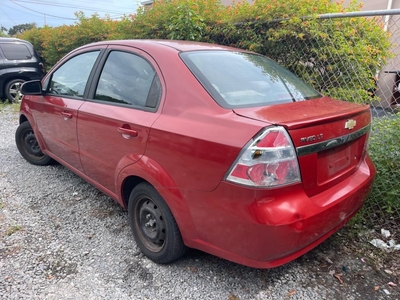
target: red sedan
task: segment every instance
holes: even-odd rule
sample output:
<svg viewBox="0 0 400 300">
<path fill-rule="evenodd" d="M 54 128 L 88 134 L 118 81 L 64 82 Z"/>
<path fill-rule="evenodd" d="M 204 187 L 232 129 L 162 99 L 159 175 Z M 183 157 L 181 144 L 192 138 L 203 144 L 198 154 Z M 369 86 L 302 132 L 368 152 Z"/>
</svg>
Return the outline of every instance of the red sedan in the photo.
<svg viewBox="0 0 400 300">
<path fill-rule="evenodd" d="M 319 244 L 339 229 L 360 209 L 373 182 L 375 168 L 366 152 L 371 120 L 369 107 L 331 99 L 321 95 L 294 75 L 266 57 L 243 50 L 208 44 L 178 41 L 125 40 L 94 43 L 74 50 L 55 65 L 42 81 L 32 81 L 24 85 L 16 144 L 22 156 L 31 163 L 41 165 L 59 162 L 95 186 L 127 209 L 133 234 L 142 252 L 156 263 L 168 263 L 182 256 L 189 246 L 241 264 L 259 268 L 275 267 L 293 260 Z"/>
</svg>

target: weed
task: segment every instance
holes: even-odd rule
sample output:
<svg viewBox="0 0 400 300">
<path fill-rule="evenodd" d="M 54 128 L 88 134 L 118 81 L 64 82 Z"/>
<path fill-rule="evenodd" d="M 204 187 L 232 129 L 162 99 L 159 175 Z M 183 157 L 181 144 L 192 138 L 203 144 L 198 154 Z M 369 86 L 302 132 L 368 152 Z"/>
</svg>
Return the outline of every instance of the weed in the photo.
<svg viewBox="0 0 400 300">
<path fill-rule="evenodd" d="M 400 186 L 397 184 L 400 177 L 400 152 L 398 146 L 400 138 L 400 133 L 399 129 L 400 123 L 400 113 L 396 115 L 375 120 L 373 123 L 373 131 L 371 134 L 369 149 L 369 153 L 376 167 L 377 173 L 372 191 L 364 206 L 365 214 L 374 216 L 374 221 L 381 221 L 389 220 L 390 216 L 400 212 L 400 203 L 399 199 L 400 191 Z"/>
<path fill-rule="evenodd" d="M 21 228 L 19 225 L 15 225 L 13 226 L 12 226 L 8 229 L 6 233 L 8 237 L 9 236 L 10 236 L 16 232 L 22 229 Z"/>
<path fill-rule="evenodd" d="M 2 112 L 6 110 L 11 110 L 13 112 L 19 112 L 20 108 L 20 103 L 9 103 L 8 101 L 4 101 L 0 100 L 0 112 Z"/>
</svg>

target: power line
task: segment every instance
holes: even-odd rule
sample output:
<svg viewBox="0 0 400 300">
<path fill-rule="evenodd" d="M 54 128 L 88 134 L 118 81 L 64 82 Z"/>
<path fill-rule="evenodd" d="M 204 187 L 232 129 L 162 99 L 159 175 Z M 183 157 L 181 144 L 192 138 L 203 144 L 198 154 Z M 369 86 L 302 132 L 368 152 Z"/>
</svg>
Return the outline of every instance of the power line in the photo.
<svg viewBox="0 0 400 300">
<path fill-rule="evenodd" d="M 10 18 L 2 8 L 3 7 L 0 7 L 0 11 L 2 11 L 3 15 L 5 15 L 12 23 L 17 24 L 14 20 Z M 0 24 L 0 26 L 1 28 L 3 24 Z M 1 29 L 0 31 L 1 33 Z"/>
<path fill-rule="evenodd" d="M 28 14 L 29 15 L 38 17 L 37 16 L 37 15 L 29 13 L 26 12 L 18 9 L 14 7 L 9 6 L 5 4 L 2 4 L 1 7 L 3 8 L 5 7 L 10 9 L 11 10 L 20 12 L 24 14 Z M 17 23 L 13 21 L 13 19 L 12 21 L 10 17 L 8 17 L 12 22 Z M 4 8 L 2 11 L 4 12 Z"/>
<path fill-rule="evenodd" d="M 101 12 L 109 14 L 124 14 L 127 12 L 119 10 L 118 11 L 114 10 L 106 9 L 93 8 L 93 6 L 88 6 L 78 5 L 74 4 L 74 5 L 69 4 L 52 2 L 40 0 L 10 0 L 14 3 L 17 4 L 16 2 L 33 4 L 58 7 L 70 8 L 79 10 L 83 10 Z"/>
<path fill-rule="evenodd" d="M 13 3 L 19 6 L 24 8 L 25 9 L 38 13 L 38 14 L 42 14 L 44 16 L 49 16 L 55 18 L 70 20 L 77 20 L 76 18 L 72 18 L 57 16 L 49 14 L 48 14 L 34 10 L 30 8 L 24 6 L 18 3 L 15 3 L 17 2 L 13 0 L 9 0 Z"/>
<path fill-rule="evenodd" d="M 10 5 L 3 4 L 6 0 L 0 0 L 0 14 L 5 17 L 0 17 L 0 23 L 4 23 L 3 26 L 10 27 L 16 24 L 26 23 L 30 18 L 36 24 L 44 22 L 44 26 L 47 24 L 46 19 L 55 26 L 60 25 L 60 22 L 67 24 L 78 20 L 73 14 L 73 10 L 86 12 L 88 15 L 92 11 L 97 11 L 102 19 L 107 14 L 106 18 L 116 20 L 134 13 L 141 2 L 132 0 L 128 3 L 124 1 L 118 1 L 117 6 L 110 6 L 110 0 L 99 1 L 65 0 L 60 1 L 54 0 L 51 3 L 50 0 L 10 0 L 8 1 Z M 109 8 L 105 8 L 105 4 L 112 8 L 111 11 Z M 42 21 L 37 20 L 41 17 Z M 100 7 L 95 9 L 96 5 Z M 64 21 L 56 21 L 58 20 L 66 20 Z M 27 17 L 21 17 L 25 15 Z"/>
</svg>

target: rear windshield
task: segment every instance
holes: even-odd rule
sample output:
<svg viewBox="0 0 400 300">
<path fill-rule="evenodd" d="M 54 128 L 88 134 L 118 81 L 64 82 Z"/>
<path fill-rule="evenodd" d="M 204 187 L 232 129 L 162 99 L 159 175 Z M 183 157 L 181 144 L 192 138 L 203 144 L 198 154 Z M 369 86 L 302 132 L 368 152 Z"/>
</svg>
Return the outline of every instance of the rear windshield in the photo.
<svg viewBox="0 0 400 300">
<path fill-rule="evenodd" d="M 181 53 L 181 58 L 204 87 L 210 94 L 222 107 L 229 108 L 260 106 L 265 106 L 290 102 L 302 101 L 322 97 L 319 93 L 305 83 L 291 72 L 266 57 L 257 54 L 228 51 L 194 51 Z"/>
<path fill-rule="evenodd" d="M 25 60 L 30 59 L 32 58 L 32 54 L 29 50 L 27 46 L 23 44 L 9 43 L 4 43 L 6 44 L 1 44 L 1 47 L 4 53 L 5 57 L 9 60 Z"/>
</svg>

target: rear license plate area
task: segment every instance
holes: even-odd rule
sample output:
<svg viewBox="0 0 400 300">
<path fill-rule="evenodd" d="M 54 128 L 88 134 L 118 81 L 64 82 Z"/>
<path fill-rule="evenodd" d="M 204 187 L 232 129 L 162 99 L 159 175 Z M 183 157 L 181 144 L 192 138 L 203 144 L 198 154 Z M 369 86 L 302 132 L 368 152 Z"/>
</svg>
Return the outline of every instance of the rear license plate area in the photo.
<svg viewBox="0 0 400 300">
<path fill-rule="evenodd" d="M 318 185 L 323 185 L 330 181 L 346 174 L 352 171 L 359 163 L 361 154 L 359 144 L 359 139 L 354 141 L 350 142 L 343 145 L 326 150 L 322 151 L 317 154 L 317 177 Z"/>
</svg>

